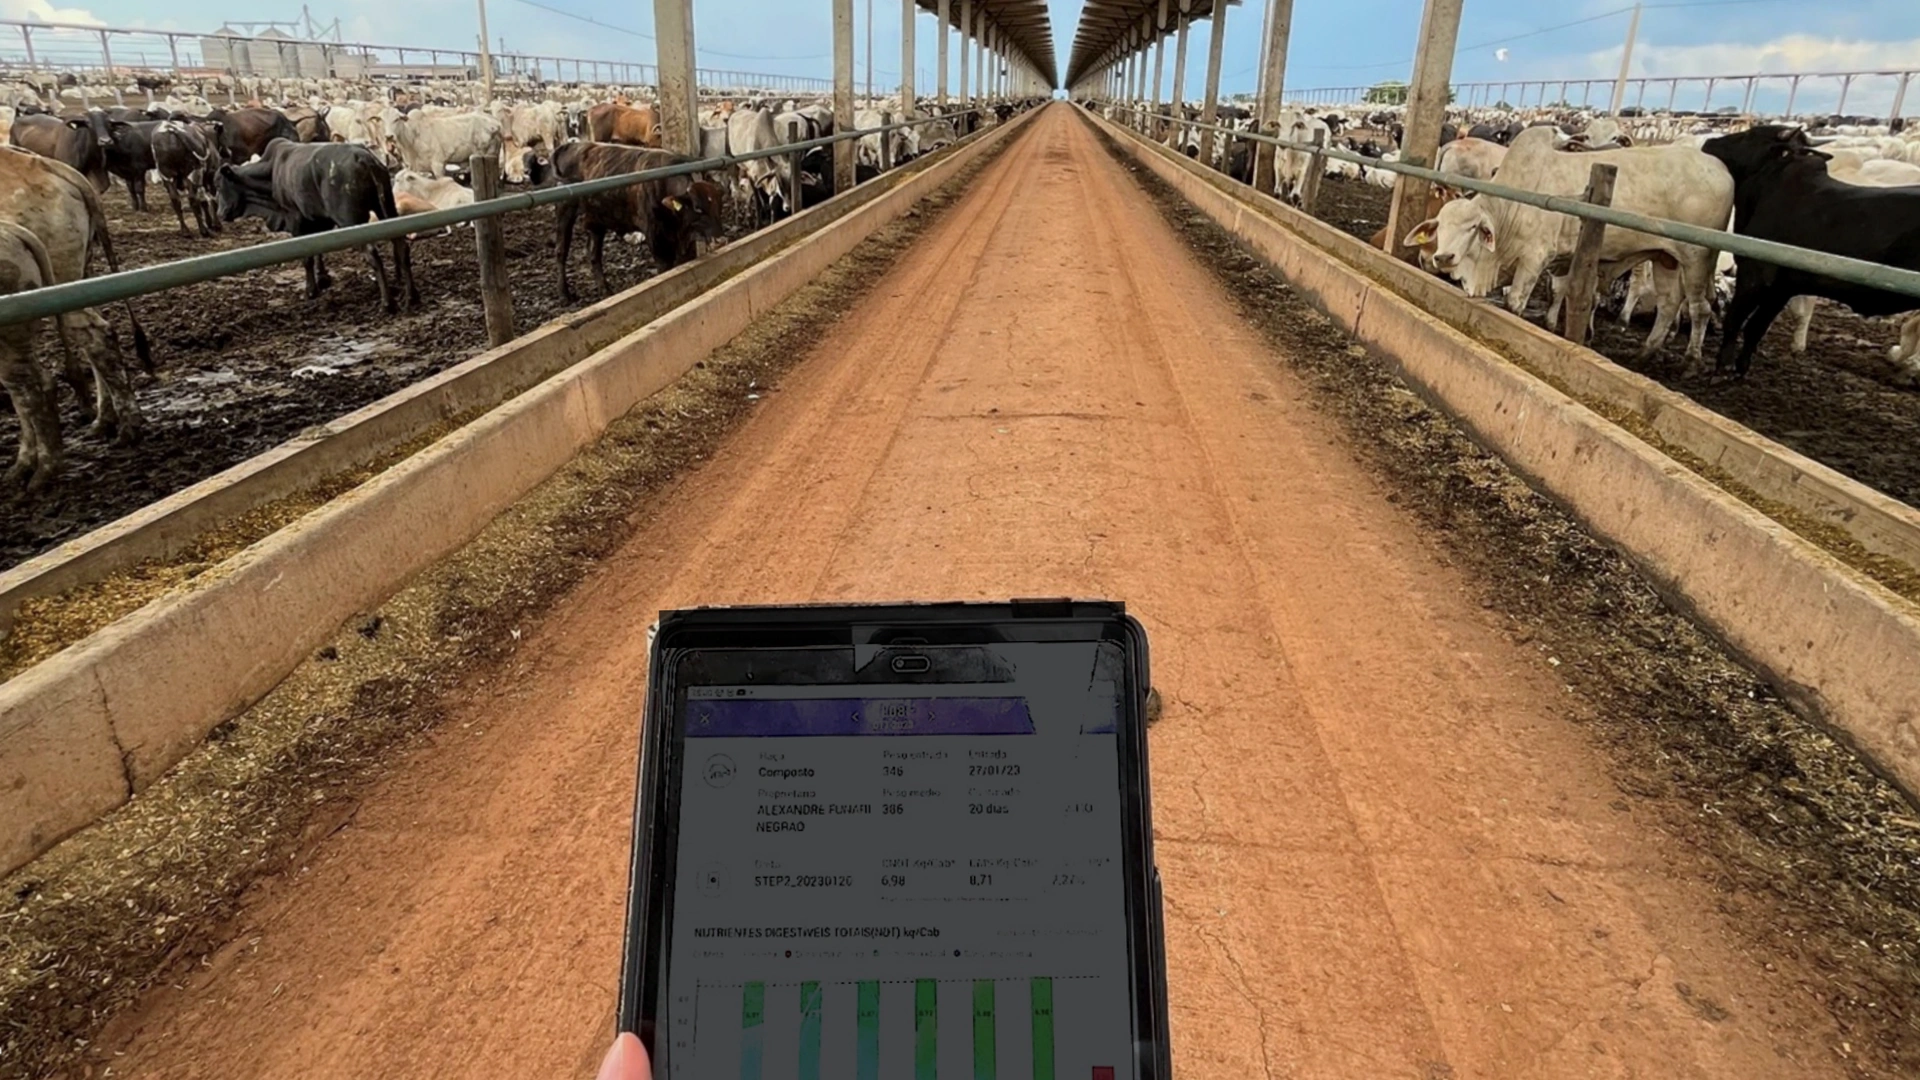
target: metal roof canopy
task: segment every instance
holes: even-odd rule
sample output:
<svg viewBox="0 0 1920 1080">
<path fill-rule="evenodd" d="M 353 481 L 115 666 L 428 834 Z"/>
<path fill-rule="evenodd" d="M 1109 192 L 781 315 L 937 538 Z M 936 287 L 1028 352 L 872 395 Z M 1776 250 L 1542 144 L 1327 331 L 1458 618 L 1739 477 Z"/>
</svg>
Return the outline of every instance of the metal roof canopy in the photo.
<svg viewBox="0 0 1920 1080">
<path fill-rule="evenodd" d="M 1129 39 L 1134 31 L 1151 25 L 1151 16 L 1156 17 L 1163 0 L 1086 0 L 1075 36 L 1067 71 L 1066 85 L 1070 87 L 1096 68 Z M 1190 0 L 1187 11 L 1188 20 L 1210 18 L 1218 7 L 1239 6 L 1240 0 Z M 1153 34 L 1164 36 L 1176 29 L 1181 0 L 1164 0 L 1168 12 L 1166 27 L 1153 29 Z"/>
<path fill-rule="evenodd" d="M 1043 79 L 1053 86 L 1059 84 L 1047 0 L 973 0 L 976 19 L 983 10 L 989 22 L 1005 33 L 1013 48 L 1025 56 Z M 961 24 L 961 0 L 950 0 L 950 25 L 957 30 Z M 916 0 L 918 7 L 938 16 L 938 0 Z"/>
</svg>

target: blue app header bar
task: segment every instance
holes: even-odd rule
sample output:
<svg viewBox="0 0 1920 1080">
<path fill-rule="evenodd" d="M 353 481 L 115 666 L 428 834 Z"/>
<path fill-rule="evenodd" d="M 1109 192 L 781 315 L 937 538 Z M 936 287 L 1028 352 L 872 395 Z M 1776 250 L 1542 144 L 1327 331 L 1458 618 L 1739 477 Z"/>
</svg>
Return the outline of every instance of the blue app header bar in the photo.
<svg viewBox="0 0 1920 1080">
<path fill-rule="evenodd" d="M 1025 699 L 1015 697 L 945 698 L 730 699 L 690 700 L 686 703 L 686 736 L 691 737 L 784 737 L 892 735 L 1031 735 L 1035 729 Z"/>
</svg>

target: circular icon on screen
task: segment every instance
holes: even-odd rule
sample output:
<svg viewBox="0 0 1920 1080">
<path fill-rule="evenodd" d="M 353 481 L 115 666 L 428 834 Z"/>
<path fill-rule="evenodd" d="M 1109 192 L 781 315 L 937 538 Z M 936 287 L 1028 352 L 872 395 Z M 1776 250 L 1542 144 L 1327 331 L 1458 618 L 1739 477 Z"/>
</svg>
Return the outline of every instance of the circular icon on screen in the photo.
<svg viewBox="0 0 1920 1080">
<path fill-rule="evenodd" d="M 707 759 L 705 766 L 705 780 L 710 787 L 720 788 L 728 786 L 736 776 L 736 767 L 734 762 L 728 755 L 716 754 Z"/>
<path fill-rule="evenodd" d="M 709 864 L 700 871 L 697 881 L 697 888 L 704 896 L 717 897 L 724 889 L 727 879 L 727 873 L 725 867 L 719 864 Z"/>
</svg>

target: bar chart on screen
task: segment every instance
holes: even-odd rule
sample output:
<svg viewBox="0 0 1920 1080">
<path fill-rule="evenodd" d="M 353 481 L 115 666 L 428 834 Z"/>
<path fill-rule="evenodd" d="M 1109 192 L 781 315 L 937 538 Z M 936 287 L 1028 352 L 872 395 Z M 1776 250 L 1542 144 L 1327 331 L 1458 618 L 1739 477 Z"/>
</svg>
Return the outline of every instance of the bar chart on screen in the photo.
<svg viewBox="0 0 1920 1080">
<path fill-rule="evenodd" d="M 1075 976 L 989 979 L 900 979 L 842 982 L 770 981 L 698 985 L 692 1060 L 675 1061 L 674 1076 L 742 1080 L 879 1080 L 883 1077 L 917 1080 L 1126 1080 L 1133 1075 L 1124 1038 L 1117 1044 L 1099 1018 L 1112 1012 L 1094 997 L 1100 980 Z"/>
</svg>

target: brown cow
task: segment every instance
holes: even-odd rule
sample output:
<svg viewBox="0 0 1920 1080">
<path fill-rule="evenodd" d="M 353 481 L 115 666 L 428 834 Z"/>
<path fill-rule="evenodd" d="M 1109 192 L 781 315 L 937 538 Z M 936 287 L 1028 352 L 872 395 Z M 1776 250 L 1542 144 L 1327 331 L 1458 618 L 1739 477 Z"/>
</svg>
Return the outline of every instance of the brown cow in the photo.
<svg viewBox="0 0 1920 1080">
<path fill-rule="evenodd" d="M 47 158 L 61 162 L 83 174 L 98 193 L 104 194 L 111 186 L 111 175 L 107 167 L 107 149 L 111 144 L 111 123 L 102 110 L 95 108 L 78 117 L 63 118 L 46 115 L 17 116 L 11 131 L 11 143 Z"/>
<path fill-rule="evenodd" d="M 699 239 L 714 240 L 719 236 L 721 220 L 718 188 L 709 182 L 682 175 L 644 182 L 586 199 L 562 203 L 557 206 L 557 256 L 562 298 L 575 299 L 566 273 L 575 222 L 582 214 L 591 238 L 591 263 L 595 282 L 603 294 L 609 293 L 602 260 L 606 232 L 643 232 L 656 263 L 668 270 L 697 256 Z M 686 163 L 695 160 L 659 150 L 631 148 L 595 142 L 569 142 L 554 152 L 551 165 L 562 183 L 573 183 Z"/>
<path fill-rule="evenodd" d="M 283 114 L 294 126 L 299 141 L 309 143 L 327 142 L 332 141 L 332 135 L 324 113 L 309 107 L 299 106 L 283 110 Z"/>
<path fill-rule="evenodd" d="M 589 109 L 587 115 L 589 137 L 592 141 L 643 147 L 660 147 L 661 141 L 657 112 L 651 104 L 633 107 L 616 104 L 600 104 Z"/>
<path fill-rule="evenodd" d="M 242 164 L 262 154 L 273 139 L 284 138 L 296 142 L 301 141 L 297 128 L 282 112 L 268 108 L 247 108 L 233 111 L 213 110 L 207 118 L 219 124 L 219 147 L 225 159 L 232 164 Z"/>
</svg>

